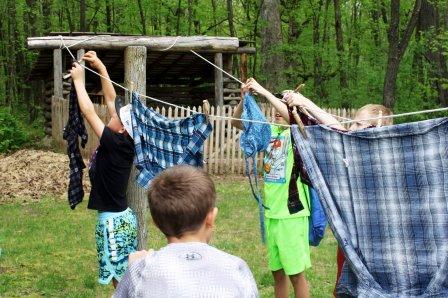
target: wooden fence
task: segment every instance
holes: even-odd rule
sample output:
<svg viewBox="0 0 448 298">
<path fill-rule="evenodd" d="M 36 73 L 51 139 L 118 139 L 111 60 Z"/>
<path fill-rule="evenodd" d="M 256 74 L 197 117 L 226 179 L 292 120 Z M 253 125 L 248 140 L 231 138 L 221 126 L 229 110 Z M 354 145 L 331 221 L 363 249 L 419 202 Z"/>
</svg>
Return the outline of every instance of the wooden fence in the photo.
<svg viewBox="0 0 448 298">
<path fill-rule="evenodd" d="M 217 118 L 212 116 L 221 116 L 232 117 L 235 107 L 229 106 L 211 107 L 210 116 L 210 121 L 213 127 L 213 131 L 205 143 L 204 148 L 204 167 L 208 173 L 217 175 L 226 174 L 244 174 L 245 164 L 242 151 L 239 144 L 240 131 L 230 125 L 230 119 Z M 55 143 L 59 148 L 65 150 L 66 146 L 66 142 L 62 137 L 62 131 L 68 119 L 68 100 L 53 97 L 52 102 L 52 136 Z M 82 154 L 84 158 L 88 158 L 98 145 L 98 139 L 90 127 L 86 122 L 86 126 L 89 138 L 86 147 L 81 149 Z M 190 114 L 183 109 L 168 107 L 170 108 L 156 108 L 156 112 L 170 119 L 184 118 Z M 330 113 L 344 117 L 353 118 L 356 110 L 334 109 L 326 109 Z M 100 118 L 106 123 L 109 121 L 109 117 L 106 106 L 95 104 L 95 109 Z M 275 114 L 275 110 L 270 104 L 262 104 L 261 107 L 268 120 L 273 118 Z M 191 110 L 195 112 L 201 112 L 203 107 L 192 107 Z M 260 168 L 262 160 L 262 153 L 258 159 Z"/>
</svg>

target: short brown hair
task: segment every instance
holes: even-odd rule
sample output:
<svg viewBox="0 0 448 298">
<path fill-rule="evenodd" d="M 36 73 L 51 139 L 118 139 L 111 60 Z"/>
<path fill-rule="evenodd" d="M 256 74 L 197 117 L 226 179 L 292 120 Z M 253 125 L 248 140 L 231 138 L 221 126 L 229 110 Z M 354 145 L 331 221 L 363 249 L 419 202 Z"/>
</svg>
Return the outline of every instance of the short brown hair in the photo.
<svg viewBox="0 0 448 298">
<path fill-rule="evenodd" d="M 354 117 L 357 118 L 358 114 L 364 111 L 368 113 L 372 118 L 379 117 L 381 112 L 382 117 L 383 116 L 389 116 L 393 115 L 392 111 L 388 108 L 382 105 L 378 104 L 367 104 L 359 109 Z M 383 126 L 392 125 L 393 123 L 393 118 L 384 118 L 382 119 L 381 120 L 381 125 Z M 371 125 L 377 126 L 380 122 L 380 119 L 373 119 L 369 121 Z"/>
<path fill-rule="evenodd" d="M 215 186 L 209 175 L 202 170 L 191 166 L 181 165 L 167 169 L 154 178 L 151 183 L 148 194 L 148 199 L 150 211 L 154 222 L 165 236 L 181 237 L 184 233 L 198 230 L 209 212 L 215 207 L 216 197 Z"/>
</svg>

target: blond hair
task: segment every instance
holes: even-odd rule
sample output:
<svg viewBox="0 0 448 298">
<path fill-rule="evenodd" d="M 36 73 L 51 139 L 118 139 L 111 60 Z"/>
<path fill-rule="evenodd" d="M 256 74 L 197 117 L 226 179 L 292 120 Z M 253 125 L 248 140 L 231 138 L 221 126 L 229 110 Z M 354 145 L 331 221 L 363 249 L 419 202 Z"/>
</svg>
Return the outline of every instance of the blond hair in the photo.
<svg viewBox="0 0 448 298">
<path fill-rule="evenodd" d="M 382 105 L 378 104 L 368 104 L 362 107 L 356 112 L 355 119 L 359 118 L 359 115 L 363 112 L 367 113 L 370 117 L 374 118 L 384 116 L 389 116 L 393 115 L 392 111 L 388 108 Z M 393 123 L 393 118 L 383 118 L 381 119 L 375 119 L 369 120 L 369 124 L 376 126 L 383 126 L 392 125 Z M 358 119 L 361 120 L 363 119 Z"/>
</svg>

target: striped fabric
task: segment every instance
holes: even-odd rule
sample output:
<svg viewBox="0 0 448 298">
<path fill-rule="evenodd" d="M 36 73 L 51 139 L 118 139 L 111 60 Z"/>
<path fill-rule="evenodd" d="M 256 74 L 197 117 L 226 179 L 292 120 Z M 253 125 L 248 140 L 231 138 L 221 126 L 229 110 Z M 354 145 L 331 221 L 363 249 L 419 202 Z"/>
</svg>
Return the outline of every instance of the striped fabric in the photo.
<svg viewBox="0 0 448 298">
<path fill-rule="evenodd" d="M 135 145 L 136 159 L 136 166 L 140 173 L 137 178 L 137 182 L 143 187 L 147 188 L 155 175 L 167 168 L 180 164 L 186 164 L 198 167 L 202 167 L 203 163 L 203 143 L 212 131 L 212 127 L 204 114 L 198 114 L 179 120 L 171 120 L 157 113 L 153 110 L 144 106 L 141 102 L 137 93 L 132 93 L 132 108 L 131 112 L 133 136 Z"/>
<path fill-rule="evenodd" d="M 293 127 L 293 135 L 297 142 L 308 174 L 321 199 L 333 231 L 347 259 L 337 289 L 338 294 L 347 294 L 360 297 L 448 297 L 448 118 L 444 118 L 346 133 L 338 132 L 322 126 L 307 127 L 308 139 L 304 139 L 296 127 Z"/>
</svg>

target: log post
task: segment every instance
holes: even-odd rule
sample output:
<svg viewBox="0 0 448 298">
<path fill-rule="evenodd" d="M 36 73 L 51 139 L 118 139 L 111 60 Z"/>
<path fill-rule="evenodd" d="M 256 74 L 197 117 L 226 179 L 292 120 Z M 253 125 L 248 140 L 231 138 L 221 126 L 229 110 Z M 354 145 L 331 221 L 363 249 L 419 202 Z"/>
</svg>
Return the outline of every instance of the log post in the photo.
<svg viewBox="0 0 448 298">
<path fill-rule="evenodd" d="M 133 90 L 145 96 L 146 92 L 146 67 L 147 49 L 143 46 L 128 46 L 124 52 L 124 64 L 125 76 L 124 80 L 125 86 L 129 89 L 132 81 L 133 85 Z M 136 179 L 138 172 L 135 166 L 133 166 L 130 176 L 130 180 L 128 184 L 127 195 L 129 206 L 137 215 L 138 223 L 138 249 L 141 250 L 147 247 L 148 226 L 147 223 L 147 211 L 148 207 L 147 194 L 146 190 L 137 184 Z M 125 100 L 129 104 L 130 99 L 128 95 Z"/>
<path fill-rule="evenodd" d="M 240 55 L 240 77 L 241 81 L 245 83 L 247 79 L 248 69 L 248 55 L 245 53 L 241 54 Z"/>
<path fill-rule="evenodd" d="M 78 50 L 77 51 L 77 61 L 79 61 L 80 65 L 85 65 L 85 61 L 83 60 L 81 61 L 80 62 L 81 58 L 84 56 L 85 52 L 85 49 L 80 49 Z M 83 80 L 85 84 L 85 71 L 84 73 Z"/>
<path fill-rule="evenodd" d="M 223 106 L 224 102 L 223 101 L 223 74 L 221 70 L 215 68 L 215 106 Z M 215 53 L 214 61 L 216 65 L 222 69 L 223 65 L 223 62 L 222 53 Z"/>
<path fill-rule="evenodd" d="M 62 74 L 62 50 L 60 49 L 54 49 L 53 52 L 53 66 L 54 74 L 53 72 L 54 86 L 54 96 L 61 98 L 62 98 L 63 94 L 63 81 Z"/>
</svg>

